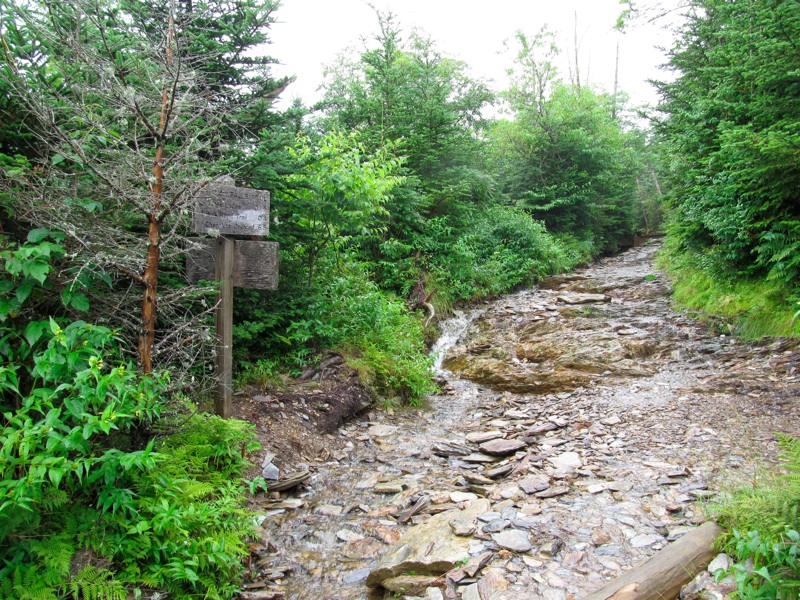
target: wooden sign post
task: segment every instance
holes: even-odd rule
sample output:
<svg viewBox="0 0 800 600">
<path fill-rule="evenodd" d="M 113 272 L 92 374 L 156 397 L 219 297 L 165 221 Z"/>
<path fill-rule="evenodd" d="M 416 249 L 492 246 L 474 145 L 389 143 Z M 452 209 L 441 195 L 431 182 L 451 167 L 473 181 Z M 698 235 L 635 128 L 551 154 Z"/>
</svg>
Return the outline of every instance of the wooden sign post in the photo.
<svg viewBox="0 0 800 600">
<path fill-rule="evenodd" d="M 219 298 L 215 314 L 215 324 L 217 343 L 216 372 L 218 392 L 215 404 L 215 413 L 229 419 L 232 413 L 232 342 L 233 286 L 263 289 L 278 289 L 278 243 L 232 239 L 231 235 L 264 236 L 269 234 L 269 192 L 236 187 L 229 177 L 220 183 L 210 184 L 202 189 L 192 216 L 192 232 L 216 235 L 216 239 L 197 239 L 200 249 L 187 255 L 187 275 L 190 281 L 215 280 L 219 285 Z"/>
</svg>

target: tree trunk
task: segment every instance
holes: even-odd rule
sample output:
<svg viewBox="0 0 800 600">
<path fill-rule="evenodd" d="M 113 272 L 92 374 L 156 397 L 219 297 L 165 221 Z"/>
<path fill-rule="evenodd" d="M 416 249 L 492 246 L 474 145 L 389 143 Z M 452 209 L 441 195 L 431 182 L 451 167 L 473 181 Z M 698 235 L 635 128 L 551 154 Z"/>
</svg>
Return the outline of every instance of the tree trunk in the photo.
<svg viewBox="0 0 800 600">
<path fill-rule="evenodd" d="M 153 370 L 152 355 L 155 339 L 155 329 L 157 313 L 157 288 L 160 258 L 161 229 L 164 216 L 162 200 L 167 132 L 169 124 L 168 117 L 171 105 L 171 88 L 166 84 L 162 93 L 162 101 L 158 129 L 158 144 L 155 154 L 153 172 L 154 181 L 151 185 L 152 205 L 148 216 L 148 245 L 145 270 L 142 277 L 143 288 L 142 325 L 139 342 L 140 363 L 144 374 L 150 374 Z M 166 64 L 172 67 L 172 45 L 174 38 L 174 0 L 170 11 L 166 51 Z"/>
</svg>

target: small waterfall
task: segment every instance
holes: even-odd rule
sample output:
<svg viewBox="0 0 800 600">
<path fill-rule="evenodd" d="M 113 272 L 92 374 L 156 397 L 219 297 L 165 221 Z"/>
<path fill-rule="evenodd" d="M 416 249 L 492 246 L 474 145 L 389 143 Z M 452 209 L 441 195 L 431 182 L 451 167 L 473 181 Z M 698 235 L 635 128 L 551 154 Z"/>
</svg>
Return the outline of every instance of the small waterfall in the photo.
<svg viewBox="0 0 800 600">
<path fill-rule="evenodd" d="M 433 346 L 431 352 L 435 357 L 434 369 L 437 374 L 442 372 L 442 364 L 448 350 L 457 344 L 472 323 L 478 318 L 485 313 L 486 309 L 482 308 L 469 311 L 462 311 L 458 310 L 454 311 L 454 316 L 440 323 L 439 327 L 441 335 Z"/>
</svg>

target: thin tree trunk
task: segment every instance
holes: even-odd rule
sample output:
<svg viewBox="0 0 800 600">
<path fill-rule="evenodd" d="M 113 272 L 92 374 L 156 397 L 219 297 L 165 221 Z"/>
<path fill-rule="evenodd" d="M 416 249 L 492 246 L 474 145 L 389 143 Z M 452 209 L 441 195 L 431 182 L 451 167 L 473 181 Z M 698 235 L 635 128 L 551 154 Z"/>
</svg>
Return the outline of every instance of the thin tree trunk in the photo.
<svg viewBox="0 0 800 600">
<path fill-rule="evenodd" d="M 148 217 L 148 244 L 145 270 L 142 277 L 143 281 L 142 329 L 140 334 L 139 345 L 140 361 L 143 373 L 148 374 L 153 372 L 152 353 L 155 341 L 155 330 L 157 314 L 157 289 L 159 270 L 162 221 L 164 217 L 162 199 L 166 148 L 165 150 L 172 90 L 166 83 L 162 95 L 162 102 L 158 130 L 158 143 L 155 155 L 153 172 L 154 180 L 151 186 L 152 204 Z M 166 49 L 166 63 L 168 67 L 173 66 L 172 45 L 174 38 L 174 0 L 171 8 Z"/>
</svg>

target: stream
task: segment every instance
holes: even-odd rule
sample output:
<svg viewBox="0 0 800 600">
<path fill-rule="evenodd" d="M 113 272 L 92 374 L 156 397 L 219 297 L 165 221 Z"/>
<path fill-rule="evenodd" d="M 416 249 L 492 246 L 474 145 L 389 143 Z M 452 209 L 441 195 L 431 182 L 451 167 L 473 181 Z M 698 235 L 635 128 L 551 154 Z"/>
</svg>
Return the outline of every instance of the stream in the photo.
<svg viewBox="0 0 800 600">
<path fill-rule="evenodd" d="M 441 335 L 433 349 L 442 392 L 429 398 L 425 407 L 389 413 L 377 408 L 340 428 L 335 438 L 342 450 L 316 466 L 310 480 L 269 509 L 262 524 L 269 538 L 269 588 L 287 599 L 466 598 L 569 600 L 586 596 L 706 519 L 702 506 L 720 488 L 720 475 L 745 478 L 775 452 L 774 431 L 798 432 L 794 351 L 773 346 L 748 347 L 729 335 L 714 332 L 670 307 L 668 280 L 653 267 L 654 246 L 644 246 L 604 260 L 576 274 L 546 279 L 541 285 L 457 314 L 441 324 Z M 440 517 L 482 502 L 478 516 L 469 523 L 451 522 L 408 567 L 396 550 L 412 555 L 417 532 Z M 438 542 L 464 558 L 446 567 L 422 564 Z M 389 563 L 393 576 L 370 576 L 370 572 Z M 456 568 L 469 560 L 478 565 L 472 573 Z M 459 571 L 458 577 L 435 577 L 449 568 Z"/>
</svg>

